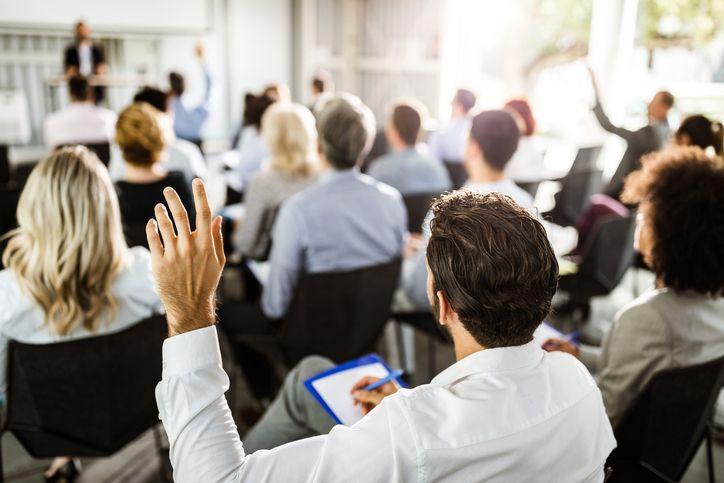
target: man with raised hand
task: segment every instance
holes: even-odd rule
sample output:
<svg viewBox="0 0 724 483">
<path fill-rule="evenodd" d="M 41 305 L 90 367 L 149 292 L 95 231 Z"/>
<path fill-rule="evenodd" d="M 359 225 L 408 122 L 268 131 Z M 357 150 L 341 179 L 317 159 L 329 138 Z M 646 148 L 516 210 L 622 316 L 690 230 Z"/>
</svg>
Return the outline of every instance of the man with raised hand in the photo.
<svg viewBox="0 0 724 483">
<path fill-rule="evenodd" d="M 583 366 L 569 354 L 544 352 L 531 336 L 548 312 L 557 281 L 557 263 L 541 223 L 505 195 L 456 191 L 434 202 L 427 259 L 429 299 L 440 324 L 453 340 L 457 362 L 437 376 L 430 384 L 394 391 L 383 387 L 374 398 L 362 391 L 352 395 L 369 413 L 352 427 L 336 426 L 327 434 L 302 439 L 268 450 L 245 454 L 224 395 L 230 383 L 222 368 L 214 321 L 214 295 L 224 264 L 220 217 L 212 220 L 202 182 L 195 179 L 193 186 L 198 228 L 191 233 L 186 212 L 174 190 L 164 191 L 179 234 L 162 205 L 156 207 L 156 219 L 148 222 L 147 231 L 158 292 L 166 307 L 170 335 L 163 346 L 163 376 L 156 390 L 160 416 L 168 434 L 176 482 L 301 481 L 509 481 L 601 482 L 604 476 L 604 462 L 616 444 L 596 384 Z"/>
</svg>

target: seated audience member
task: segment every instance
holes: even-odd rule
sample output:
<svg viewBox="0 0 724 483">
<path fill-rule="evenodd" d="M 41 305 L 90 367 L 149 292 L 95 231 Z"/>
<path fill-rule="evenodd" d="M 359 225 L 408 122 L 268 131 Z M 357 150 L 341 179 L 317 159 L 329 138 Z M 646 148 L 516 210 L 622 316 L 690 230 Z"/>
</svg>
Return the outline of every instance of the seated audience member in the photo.
<svg viewBox="0 0 724 483">
<path fill-rule="evenodd" d="M 505 169 L 506 176 L 517 183 L 534 183 L 539 182 L 543 179 L 544 171 L 544 163 L 543 154 L 536 145 L 533 136 L 535 132 L 536 122 L 529 104 L 526 99 L 512 99 L 505 104 L 505 109 L 512 113 L 518 123 L 521 134 L 517 149 Z"/>
<path fill-rule="evenodd" d="M 239 155 L 238 163 L 227 178 L 230 186 L 239 193 L 243 192 L 246 185 L 261 168 L 263 161 L 269 157 L 269 153 L 261 135 L 261 121 L 266 110 L 277 100 L 267 95 L 257 96 L 247 92 L 245 99 L 242 128 L 236 148 Z"/>
<path fill-rule="evenodd" d="M 231 333 L 275 333 L 277 326 L 276 321 L 284 316 L 291 301 L 296 284 L 302 273 L 319 273 L 354 270 L 386 263 L 402 255 L 404 237 L 407 232 L 407 215 L 405 206 L 398 191 L 359 172 L 357 168 L 369 147 L 374 131 L 374 118 L 370 110 L 355 96 L 344 94 L 330 99 L 322 109 L 317 121 L 319 139 L 320 169 L 319 182 L 285 201 L 279 212 L 273 229 L 268 278 L 264 283 L 260 307 L 253 305 L 242 305 L 237 311 L 228 306 L 222 307 L 222 326 Z M 264 367 L 252 350 L 239 348 L 236 354 L 254 392 L 259 398 L 270 391 L 264 387 L 272 377 L 270 367 Z"/>
<path fill-rule="evenodd" d="M 620 137 L 626 141 L 627 147 L 615 172 L 604 191 L 606 195 L 615 199 L 619 198 L 626 176 L 640 167 L 640 158 L 647 153 L 661 149 L 667 141 L 670 131 L 667 116 L 674 103 L 674 97 L 669 91 L 658 91 L 647 105 L 648 124 L 640 129 L 633 131 L 613 124 L 605 113 L 601 104 L 597 82 L 593 71 L 589 69 L 595 95 L 595 104 L 593 112 L 601 127 L 605 130 Z"/>
<path fill-rule="evenodd" d="M 278 83 L 267 85 L 264 89 L 262 95 L 268 96 L 277 102 L 291 102 L 291 93 L 289 88 L 286 84 Z"/>
<path fill-rule="evenodd" d="M 167 147 L 163 157 L 159 162 L 159 166 L 168 171 L 178 171 L 183 173 L 189 184 L 196 177 L 204 178 L 207 174 L 207 167 L 203 156 L 198 146 L 191 142 L 176 137 L 171 126 L 172 119 L 168 111 L 168 94 L 160 89 L 149 87 L 145 87 L 133 97 L 134 102 L 144 102 L 149 104 L 159 111 L 159 117 Z M 124 178 L 125 164 L 119 150 L 113 149 L 109 170 L 113 179 L 118 180 Z"/>
<path fill-rule="evenodd" d="M 523 208 L 532 209 L 533 201 L 531 195 L 505 177 L 505 166 L 517 149 L 520 132 L 512 115 L 504 110 L 481 112 L 473 118 L 466 150 L 463 159 L 463 164 L 468 174 L 469 178 L 463 189 L 483 193 L 498 192 L 509 196 Z M 416 251 L 404 261 L 401 282 L 401 287 L 409 302 L 417 309 L 426 310 L 427 304 L 425 253 L 424 247 L 429 236 L 429 225 L 427 219 L 423 226 L 423 234 Z"/>
<path fill-rule="evenodd" d="M 312 79 L 310 86 L 311 90 L 311 101 L 308 108 L 313 111 L 317 103 L 323 95 L 329 95 L 334 92 L 334 83 L 331 75 L 328 71 L 320 70 Z"/>
<path fill-rule="evenodd" d="M 38 344 L 54 343 L 118 331 L 161 311 L 162 306 L 155 292 L 148 250 L 140 247 L 128 249 L 124 241 L 116 195 L 106 169 L 96 156 L 83 147 L 70 147 L 59 150 L 40 162 L 32 172 L 22 193 L 17 210 L 18 228 L 10 233 L 8 245 L 2 256 L 6 270 L 0 271 L 0 402 L 3 407 L 6 391 L 6 375 L 8 344 L 10 340 Z M 46 478 L 77 473 L 77 465 L 68 458 L 57 458 L 46 471 Z"/>
<path fill-rule="evenodd" d="M 724 232 L 713 227 L 724 227 L 724 160 L 719 157 L 710 157 L 698 148 L 673 148 L 644 157 L 642 168 L 627 177 L 622 197 L 626 203 L 639 203 L 635 246 L 656 276 L 655 288 L 645 293 L 620 311 L 604 342 L 601 354 L 586 345 L 579 348 L 568 342 L 552 339 L 543 346 L 550 350 L 561 350 L 578 355 L 589 365 L 598 368 L 598 383 L 608 415 L 615 427 L 631 403 L 656 373 L 662 370 L 701 363 L 724 356 Z"/>
<path fill-rule="evenodd" d="M 125 165 L 123 178 L 115 183 L 123 222 L 126 228 L 142 225 L 152 214 L 156 205 L 164 201 L 162 192 L 165 187 L 172 187 L 186 203 L 192 198 L 188 182 L 182 173 L 177 171 L 168 171 L 161 166 L 159 162 L 164 155 L 165 143 L 163 128 L 159 119 L 160 114 L 155 108 L 144 102 L 135 102 L 121 112 L 116 127 L 116 142 L 121 150 Z"/>
<path fill-rule="evenodd" d="M 92 98 L 92 90 L 86 78 L 78 75 L 68 78 L 68 88 L 70 103 L 67 107 L 49 115 L 44 122 L 44 136 L 46 145 L 51 149 L 68 144 L 101 143 L 110 142 L 113 136 L 116 114 L 109 110 L 95 105 Z"/>
<path fill-rule="evenodd" d="M 194 50 L 201 66 L 205 83 L 202 102 L 194 106 L 188 106 L 188 100 L 184 98 L 186 87 L 185 79 L 182 74 L 175 72 L 169 73 L 169 82 L 170 86 L 169 99 L 173 115 L 173 126 L 176 137 L 192 142 L 201 150 L 202 144 L 201 130 L 209 114 L 210 97 L 212 86 L 212 78 L 205 60 L 203 44 L 198 44 Z M 166 108 L 161 110 L 166 113 Z"/>
<path fill-rule="evenodd" d="M 471 123 L 471 117 L 470 112 L 476 104 L 476 97 L 474 93 L 465 89 L 459 89 L 456 93 L 452 101 L 452 120 L 446 125 L 441 127 L 431 135 L 428 140 L 428 144 L 431 156 L 441 162 L 462 162 Z"/>
<path fill-rule="evenodd" d="M 367 173 L 370 176 L 397 189 L 403 195 L 425 193 L 440 193 L 451 188 L 451 182 L 447 171 L 442 164 L 424 154 L 418 149 L 417 144 L 423 118 L 424 107 L 413 101 L 399 101 L 391 107 L 388 120 L 385 129 L 385 133 L 392 152 L 373 161 Z"/>
<path fill-rule="evenodd" d="M 724 129 L 721 122 L 714 122 L 702 115 L 693 115 L 684 119 L 675 133 L 673 140 L 673 144 L 680 146 L 697 146 L 704 150 L 712 149 L 716 155 L 721 155 L 724 151 Z"/>
<path fill-rule="evenodd" d="M 170 336 L 163 345 L 163 377 L 156 390 L 159 412 L 170 441 L 170 456 L 176 481 L 392 481 L 534 481 L 545 475 L 545 480 L 560 482 L 603 482 L 605 461 L 616 443 L 597 388 L 588 371 L 570 355 L 545 353 L 533 339 L 534 331 L 548 313 L 557 282 L 559 268 L 543 227 L 531 214 L 503 195 L 456 191 L 435 203 L 427 256 L 429 268 L 428 296 L 438 321 L 454 343 L 457 361 L 428 384 L 412 389 L 397 389 L 392 383 L 370 392 L 359 389 L 376 378 L 364 377 L 349 390 L 366 415 L 353 427 L 311 424 L 324 413 L 301 387 L 305 363 L 290 374 L 284 389 L 254 432 L 270 445 L 331 430 L 325 434 L 249 455 L 240 440 L 224 394 L 230 381 L 223 370 L 214 320 L 214 295 L 224 264 L 220 219 L 211 220 L 202 182 L 194 181 L 198 231 L 190 234 L 181 201 L 170 191 L 168 201 L 180 231 L 177 239 L 165 211 L 157 211 L 158 224 L 151 220 L 147 227 L 156 283 L 167 310 Z M 327 116 L 323 116 L 320 136 L 325 143 Z M 338 119 L 334 131 L 346 132 Z M 204 266 L 193 262 L 197 259 L 209 260 Z M 320 367 L 318 357 L 310 361 Z"/>
<path fill-rule="evenodd" d="M 266 217 L 280 206 L 287 198 L 311 185 L 316 179 L 316 131 L 314 118 L 307 108 L 299 104 L 283 103 L 276 103 L 266 111 L 262 121 L 262 136 L 271 154 L 268 165 L 253 177 L 245 191 L 244 204 L 244 215 L 235 240 L 236 249 L 241 253 L 252 258 L 264 257 L 270 245 L 271 224 L 265 226 L 269 221 Z"/>
</svg>

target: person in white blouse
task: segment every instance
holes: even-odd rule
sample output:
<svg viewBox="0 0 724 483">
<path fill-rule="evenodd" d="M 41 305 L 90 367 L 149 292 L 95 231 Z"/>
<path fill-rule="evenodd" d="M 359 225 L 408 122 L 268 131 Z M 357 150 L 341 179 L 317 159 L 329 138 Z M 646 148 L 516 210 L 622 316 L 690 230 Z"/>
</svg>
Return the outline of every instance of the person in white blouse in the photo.
<svg viewBox="0 0 724 483">
<path fill-rule="evenodd" d="M 4 404 L 8 344 L 10 340 L 41 344 L 93 336 L 121 330 L 164 310 L 154 288 L 148 250 L 138 247 L 128 250 L 123 235 L 117 198 L 106 169 L 93 153 L 82 147 L 68 147 L 58 151 L 41 161 L 31 174 L 20 198 L 17 211 L 18 228 L 12 232 L 2 258 L 6 268 L 0 272 L 0 406 Z M 54 473 L 69 462 L 64 458 L 54 462 L 47 472 Z"/>
<path fill-rule="evenodd" d="M 212 218 L 202 181 L 193 181 L 197 229 L 191 233 L 187 213 L 173 189 L 164 192 L 179 234 L 161 203 L 147 226 L 154 276 L 167 312 L 170 337 L 164 342 L 162 379 L 155 390 L 159 412 L 170 441 L 170 455 L 176 482 L 300 481 L 514 481 L 603 482 L 605 460 L 616 444 L 597 386 L 583 365 L 568 354 L 546 353 L 533 340 L 533 332 L 547 314 L 557 285 L 558 267 L 543 227 L 536 218 L 503 195 L 456 191 L 436 201 L 428 253 L 430 301 L 441 327 L 454 341 L 457 362 L 426 385 L 394 392 L 385 386 L 376 392 L 354 391 L 353 396 L 369 412 L 353 427 L 337 426 L 327 433 L 247 455 L 224 396 L 230 381 L 222 368 L 214 316 L 214 295 L 225 263 L 220 217 Z"/>
<path fill-rule="evenodd" d="M 513 115 L 519 127 L 521 134 L 516 152 L 505 167 L 505 175 L 515 182 L 521 184 L 536 183 L 541 181 L 544 176 L 544 160 L 543 153 L 537 145 L 534 137 L 536 122 L 529 103 L 524 99 L 512 99 L 505 104 L 505 109 Z"/>
<path fill-rule="evenodd" d="M 269 158 L 269 153 L 261 133 L 261 124 L 264 113 L 276 100 L 267 94 L 257 95 L 246 93 L 243 117 L 243 125 L 236 149 L 238 153 L 238 162 L 226 177 L 228 185 L 237 192 L 243 192 L 253 176 L 260 171 L 264 160 Z"/>
<path fill-rule="evenodd" d="M 115 113 L 107 109 L 94 105 L 92 98 L 92 91 L 86 78 L 76 75 L 68 78 L 68 87 L 70 99 L 70 105 L 49 115 L 44 122 L 44 138 L 47 147 L 52 149 L 66 144 L 87 143 L 101 143 L 110 142 L 114 134 L 114 129 L 117 118 Z"/>
</svg>

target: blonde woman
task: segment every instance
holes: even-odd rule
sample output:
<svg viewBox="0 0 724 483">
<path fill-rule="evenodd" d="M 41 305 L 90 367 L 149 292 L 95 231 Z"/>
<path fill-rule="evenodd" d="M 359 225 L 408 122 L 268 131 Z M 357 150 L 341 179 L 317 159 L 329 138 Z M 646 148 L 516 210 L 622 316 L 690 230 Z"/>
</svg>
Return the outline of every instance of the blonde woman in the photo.
<svg viewBox="0 0 724 483">
<path fill-rule="evenodd" d="M 165 203 L 162 190 L 167 186 L 176 190 L 184 204 L 188 206 L 192 206 L 192 196 L 188 182 L 183 173 L 175 171 L 166 171 L 159 163 L 165 148 L 165 139 L 158 111 L 145 102 L 135 102 L 121 112 L 116 125 L 116 140 L 125 162 L 125 172 L 122 180 L 115 182 L 123 221 L 127 228 L 144 227 L 146 222 L 154 216 L 154 208 L 157 203 Z M 145 235 L 140 240 L 145 246 Z M 194 213 L 190 213 L 190 219 L 194 220 Z"/>
<path fill-rule="evenodd" d="M 270 153 L 270 157 L 264 169 L 252 178 L 245 192 L 245 216 L 236 234 L 236 247 L 239 252 L 253 258 L 262 257 L 268 248 L 271 225 L 270 215 L 283 201 L 312 184 L 316 179 L 315 168 L 317 135 L 313 116 L 307 108 L 298 104 L 282 102 L 273 105 L 267 110 L 262 119 L 262 137 Z"/>
<path fill-rule="evenodd" d="M 0 406 L 4 405 L 6 390 L 6 372 L 8 343 L 10 339 L 28 343 L 53 343 L 121 330 L 161 310 L 162 306 L 154 289 L 149 252 L 140 246 L 129 250 L 124 240 L 117 201 L 108 172 L 95 155 L 82 146 L 61 149 L 39 163 L 30 176 L 20 198 L 17 210 L 18 228 L 8 234 L 8 245 L 1 258 L 7 269 L 0 271 Z M 45 476 L 50 479 L 61 472 L 75 472 L 75 467 L 66 457 L 53 462 Z"/>
</svg>

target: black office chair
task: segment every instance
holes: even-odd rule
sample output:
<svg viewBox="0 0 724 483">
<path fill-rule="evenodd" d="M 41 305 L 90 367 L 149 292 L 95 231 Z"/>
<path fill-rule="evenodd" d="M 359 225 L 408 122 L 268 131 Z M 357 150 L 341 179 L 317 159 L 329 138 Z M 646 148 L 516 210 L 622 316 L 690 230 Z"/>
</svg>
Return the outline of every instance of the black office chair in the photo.
<svg viewBox="0 0 724 483">
<path fill-rule="evenodd" d="M 464 167 L 463 163 L 460 161 L 451 161 L 445 160 L 443 163 L 448 172 L 453 185 L 453 189 L 460 189 L 466 182 L 468 178 L 468 174 Z"/>
<path fill-rule="evenodd" d="M 10 167 L 8 151 L 8 144 L 0 144 L 0 186 L 4 186 L 10 182 Z"/>
<path fill-rule="evenodd" d="M 385 134 L 384 129 L 378 129 L 375 134 L 372 146 L 361 164 L 360 168 L 361 172 L 366 173 L 375 160 L 389 152 L 389 145 Z"/>
<path fill-rule="evenodd" d="M 277 333 L 273 335 L 237 335 L 231 340 L 251 344 L 266 352 L 273 351 L 275 360 L 283 360 L 287 368 L 292 367 L 304 357 L 310 355 L 326 356 L 336 362 L 341 362 L 360 356 L 373 350 L 389 317 L 392 298 L 397 285 L 400 269 L 400 259 L 385 264 L 344 272 L 305 274 L 298 281 L 294 297 Z"/>
<path fill-rule="evenodd" d="M 10 341 L 8 353 L 8 377 L 7 412 L 3 431 L 10 431 L 30 455 L 36 458 L 46 458 L 62 456 L 98 457 L 111 455 L 149 429 L 158 426 L 158 411 L 154 395 L 155 387 L 161 376 L 161 349 L 167 330 L 164 316 L 154 316 L 120 332 L 101 336 L 41 345 Z M 160 447 L 160 437 L 156 432 L 156 445 Z M 2 478 L 2 461 L 0 455 L 0 481 Z"/>
<path fill-rule="evenodd" d="M 561 188 L 559 192 L 555 194 L 555 205 L 552 210 L 543 214 L 544 218 L 556 224 L 563 226 L 574 226 L 577 222 L 581 215 L 589 205 L 591 196 L 599 192 L 602 185 L 602 171 L 597 169 L 582 169 L 574 172 L 570 172 L 561 181 Z"/>
<path fill-rule="evenodd" d="M 13 183 L 0 185 L 0 238 L 11 230 L 17 227 L 16 212 L 20 194 L 20 191 L 15 187 Z M 7 244 L 7 240 L 0 240 L 0 256 L 4 251 Z M 0 270 L 4 267 L 0 259 Z"/>
<path fill-rule="evenodd" d="M 604 217 L 598 220 L 585 244 L 579 261 L 576 273 L 561 277 L 559 281 L 559 288 L 569 293 L 569 299 L 565 306 L 557 308 L 558 312 L 571 312 L 579 309 L 583 311 L 583 320 L 587 319 L 591 297 L 609 294 L 620 282 L 626 271 L 633 264 L 635 253 L 633 244 L 635 227 L 635 212 L 625 217 L 614 215 Z"/>
<path fill-rule="evenodd" d="M 408 230 L 412 233 L 421 233 L 423 223 L 426 216 L 429 211 L 432 200 L 442 193 L 436 192 L 430 192 L 428 193 L 420 193 L 403 195 L 403 200 L 407 209 L 408 217 Z"/>
<path fill-rule="evenodd" d="M 724 356 L 703 364 L 663 371 L 655 375 L 622 418 L 614 432 L 618 445 L 609 457 L 607 464 L 613 468 L 610 482 L 675 482 L 681 479 L 702 442 L 706 441 L 707 464 L 710 483 L 715 481 L 709 423 L 720 391 L 724 382 Z"/>
<path fill-rule="evenodd" d="M 597 161 L 603 146 L 591 146 L 589 147 L 585 147 L 579 148 L 569 171 L 569 174 L 580 171 L 597 169 Z"/>
<path fill-rule="evenodd" d="M 111 156 L 110 143 L 106 142 L 99 143 L 69 143 L 62 145 L 58 146 L 58 149 L 65 147 L 80 145 L 84 146 L 96 154 L 100 161 L 106 166 L 108 166 L 110 161 Z"/>
</svg>

